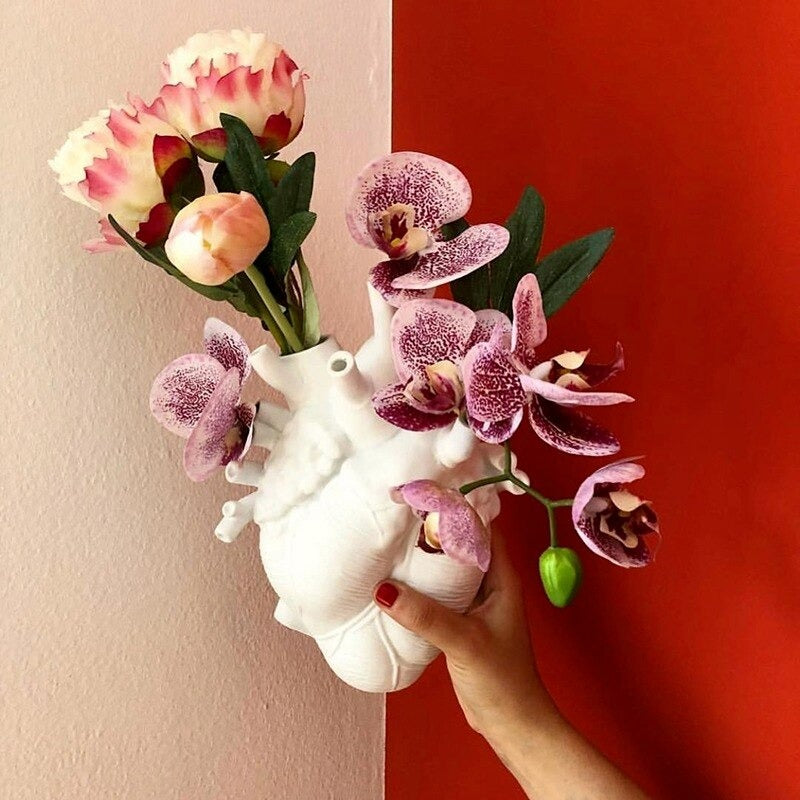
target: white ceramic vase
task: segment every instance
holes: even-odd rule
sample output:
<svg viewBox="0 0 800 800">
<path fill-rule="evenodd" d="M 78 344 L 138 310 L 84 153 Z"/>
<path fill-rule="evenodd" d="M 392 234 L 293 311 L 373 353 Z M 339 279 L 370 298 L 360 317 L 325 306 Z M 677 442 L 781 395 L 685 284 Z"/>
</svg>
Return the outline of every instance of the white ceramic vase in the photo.
<svg viewBox="0 0 800 800">
<path fill-rule="evenodd" d="M 331 669 L 349 685 L 371 693 L 403 689 L 415 681 L 439 651 L 383 614 L 372 600 L 375 584 L 388 577 L 402 581 L 458 611 L 464 611 L 474 598 L 483 576 L 477 568 L 461 565 L 444 554 L 428 553 L 416 546 L 421 522 L 408 507 L 392 501 L 389 488 L 416 479 L 431 479 L 452 487 L 501 471 L 503 449 L 480 442 L 461 421 L 441 430 L 422 433 L 403 431 L 378 418 L 371 405 L 373 391 L 396 380 L 391 354 L 390 325 L 394 310 L 369 287 L 374 334 L 354 355 L 342 350 L 332 336 L 310 350 L 281 358 L 265 345 L 251 353 L 252 368 L 266 382 L 284 395 L 288 408 L 261 402 L 257 416 L 254 443 L 271 451 L 265 462 L 230 463 L 225 471 L 229 481 L 257 488 L 242 500 L 226 502 L 216 535 L 224 541 L 232 541 L 251 519 L 260 527 L 260 553 L 268 579 L 279 597 L 274 617 L 285 625 L 314 638 Z M 469 500 L 487 524 L 499 513 L 498 490 L 514 490 L 508 483 L 490 485 L 470 493 Z"/>
</svg>

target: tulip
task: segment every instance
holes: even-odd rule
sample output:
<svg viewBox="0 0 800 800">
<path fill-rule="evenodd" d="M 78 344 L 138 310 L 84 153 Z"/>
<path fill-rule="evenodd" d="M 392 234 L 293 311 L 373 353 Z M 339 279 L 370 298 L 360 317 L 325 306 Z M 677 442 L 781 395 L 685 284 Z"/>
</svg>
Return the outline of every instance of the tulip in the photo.
<svg viewBox="0 0 800 800">
<path fill-rule="evenodd" d="M 161 69 L 166 82 L 160 93 L 167 118 L 205 159 L 223 161 L 227 144 L 226 134 L 220 123 L 220 113 L 226 113 L 242 119 L 254 135 L 265 153 L 276 152 L 292 141 L 302 129 L 305 107 L 304 75 L 279 44 L 270 41 L 263 35 L 244 30 L 233 30 L 196 34 L 168 56 Z"/>
<path fill-rule="evenodd" d="M 165 245 L 166 253 L 172 263 L 186 276 L 197 283 L 209 286 L 220 285 L 236 274 L 247 269 L 268 243 L 270 235 L 269 222 L 262 208 L 251 194 L 243 192 L 211 194 L 198 198 L 186 206 L 177 214 Z"/>
</svg>

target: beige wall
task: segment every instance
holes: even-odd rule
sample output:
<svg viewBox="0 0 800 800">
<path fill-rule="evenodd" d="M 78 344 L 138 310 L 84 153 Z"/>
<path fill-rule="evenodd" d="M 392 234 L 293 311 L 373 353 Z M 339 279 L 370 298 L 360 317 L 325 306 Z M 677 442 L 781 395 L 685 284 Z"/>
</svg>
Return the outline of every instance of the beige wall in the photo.
<svg viewBox="0 0 800 800">
<path fill-rule="evenodd" d="M 310 250 L 327 329 L 336 328 L 343 344 L 351 347 L 367 330 L 365 295 L 359 288 L 371 259 L 348 239 L 341 207 L 352 175 L 366 160 L 388 150 L 390 110 L 390 1 L 306 0 L 167 3 L 154 0 L 12 0 L 3 7 L 3 174 L 0 308 L 3 347 L 0 413 L 6 434 L 2 443 L 0 569 L 0 798 L 18 800 L 126 799 L 369 800 L 382 796 L 383 698 L 354 692 L 329 674 L 311 641 L 280 627 L 270 619 L 274 601 L 259 563 L 255 532 L 249 529 L 235 545 L 222 545 L 211 535 L 223 500 L 236 493 L 219 477 L 199 486 L 187 481 L 180 466 L 181 441 L 158 428 L 147 410 L 151 379 L 171 358 L 199 347 L 203 319 L 212 312 L 238 325 L 253 346 L 262 341 L 257 325 L 188 292 L 130 253 L 89 257 L 78 245 L 95 231 L 91 213 L 61 198 L 45 164 L 66 132 L 107 101 L 131 89 L 154 93 L 160 58 L 195 30 L 248 25 L 280 39 L 311 74 L 307 126 L 298 147 L 317 150 L 320 160 L 315 206 L 321 217 Z"/>
</svg>

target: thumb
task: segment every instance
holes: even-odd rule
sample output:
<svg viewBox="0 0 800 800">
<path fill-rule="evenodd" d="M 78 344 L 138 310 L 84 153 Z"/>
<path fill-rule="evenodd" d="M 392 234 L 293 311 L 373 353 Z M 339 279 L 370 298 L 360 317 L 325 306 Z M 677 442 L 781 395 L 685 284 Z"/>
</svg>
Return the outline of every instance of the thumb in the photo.
<svg viewBox="0 0 800 800">
<path fill-rule="evenodd" d="M 452 611 L 434 600 L 402 583 L 385 581 L 375 587 L 374 597 L 377 604 L 382 611 L 401 625 L 412 632 L 417 634 L 449 656 L 455 655 L 462 649 L 469 636 L 471 622 L 467 617 Z"/>
</svg>

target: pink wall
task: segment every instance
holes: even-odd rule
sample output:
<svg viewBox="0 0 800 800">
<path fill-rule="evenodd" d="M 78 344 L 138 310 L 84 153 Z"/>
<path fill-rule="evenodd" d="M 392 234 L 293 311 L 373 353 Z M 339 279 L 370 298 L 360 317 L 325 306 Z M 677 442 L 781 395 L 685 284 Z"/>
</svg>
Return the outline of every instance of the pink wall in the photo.
<svg viewBox="0 0 800 800">
<path fill-rule="evenodd" d="M 266 585 L 252 529 L 228 547 L 212 536 L 222 502 L 236 492 L 219 477 L 203 485 L 190 484 L 181 471 L 179 441 L 153 423 L 146 402 L 152 378 L 169 359 L 198 348 L 204 318 L 213 313 L 239 326 L 253 347 L 264 339 L 255 324 L 189 293 L 131 254 L 89 257 L 78 245 L 95 231 L 91 213 L 61 198 L 46 163 L 67 132 L 106 101 L 131 89 L 154 92 L 160 58 L 196 30 L 247 25 L 280 39 L 311 74 L 307 127 L 296 148 L 316 149 L 321 157 L 315 207 L 321 216 L 309 250 L 328 328 L 336 327 L 344 346 L 355 345 L 369 327 L 365 293 L 351 291 L 370 266 L 369 254 L 350 242 L 341 207 L 352 177 L 364 162 L 388 150 L 390 110 L 389 3 L 380 0 L 366 16 L 359 0 L 210 3 L 172 4 L 151 0 L 59 3 L 13 0 L 3 8 L 6 79 L 2 83 L 4 119 L 2 283 L 0 317 L 4 345 L 0 414 L 6 433 L 2 463 L 0 564 L 0 796 L 22 800 L 269 798 L 279 800 L 319 797 L 378 799 L 382 796 L 383 698 L 354 692 L 331 676 L 312 642 L 272 622 L 273 596 Z"/>
<path fill-rule="evenodd" d="M 649 570 L 624 572 L 586 553 L 583 595 L 565 612 L 548 606 L 537 583 L 536 561 L 545 544 L 546 526 L 539 509 L 519 498 L 508 502 L 500 521 L 514 544 L 516 563 L 527 579 L 531 622 L 546 680 L 569 717 L 659 798 L 747 799 L 797 796 L 800 779 L 800 696 L 797 691 L 799 598 L 797 376 L 800 238 L 799 143 L 800 6 L 796 3 L 605 0 L 594 2 L 496 0 L 492 3 L 396 1 L 394 21 L 394 148 L 433 152 L 459 165 L 473 181 L 475 221 L 502 221 L 528 180 L 538 187 L 547 202 L 546 250 L 607 224 L 617 226 L 616 242 L 587 288 L 551 321 L 552 348 L 593 346 L 599 355 L 608 355 L 617 337 L 625 344 L 628 369 L 614 384 L 636 396 L 637 404 L 602 414 L 621 436 L 626 454 L 648 453 L 642 491 L 657 502 L 666 536 L 657 561 Z M 440 663 L 415 687 L 388 699 L 387 795 L 391 800 L 510 799 L 522 796 L 506 771 L 463 721 Z M 564 497 L 595 464 L 590 460 L 559 457 L 528 436 L 520 442 L 524 464 L 548 494 Z M 565 528 L 564 542 L 581 547 Z"/>
</svg>

